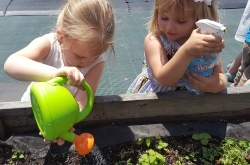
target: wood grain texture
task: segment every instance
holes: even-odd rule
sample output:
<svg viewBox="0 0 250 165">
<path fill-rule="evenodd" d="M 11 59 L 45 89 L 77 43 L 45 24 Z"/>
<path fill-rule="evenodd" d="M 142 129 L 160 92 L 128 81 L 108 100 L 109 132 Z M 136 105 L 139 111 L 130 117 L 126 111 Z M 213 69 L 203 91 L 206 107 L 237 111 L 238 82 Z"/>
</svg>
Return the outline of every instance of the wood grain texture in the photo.
<svg viewBox="0 0 250 165">
<path fill-rule="evenodd" d="M 236 87 L 234 88 L 228 88 L 217 94 L 210 94 L 196 95 L 186 91 L 178 92 L 157 93 L 143 94 L 127 94 L 103 96 L 96 96 L 94 106 L 88 117 L 82 121 L 76 124 L 76 126 L 90 126 L 108 124 L 113 124 L 111 123 L 119 124 L 123 123 L 140 124 L 166 122 L 197 121 L 202 121 L 206 120 L 213 121 L 235 119 L 243 120 L 246 119 L 250 119 L 250 87 Z M 2 128 L 0 132 L 0 135 L 4 135 L 5 131 L 9 133 L 37 130 L 37 128 L 30 102 L 2 102 L 0 105 L 0 118 L 2 121 Z"/>
</svg>

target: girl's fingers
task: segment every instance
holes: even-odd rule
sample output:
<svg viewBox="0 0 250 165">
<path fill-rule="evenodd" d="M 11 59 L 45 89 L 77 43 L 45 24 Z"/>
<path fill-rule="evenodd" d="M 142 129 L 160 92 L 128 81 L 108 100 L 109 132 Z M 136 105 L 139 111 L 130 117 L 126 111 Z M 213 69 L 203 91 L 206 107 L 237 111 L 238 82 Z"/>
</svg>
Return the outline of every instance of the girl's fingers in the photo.
<svg viewBox="0 0 250 165">
<path fill-rule="evenodd" d="M 78 69 L 74 67 L 67 68 L 70 69 L 66 72 L 68 80 L 66 84 L 67 85 L 76 86 L 80 86 L 83 80 L 84 80 L 84 76 L 83 75 Z"/>
<path fill-rule="evenodd" d="M 74 132 L 75 130 L 75 128 L 73 127 L 69 129 L 71 130 L 69 131 Z"/>
<path fill-rule="evenodd" d="M 186 75 L 186 76 L 190 85 L 197 89 L 200 89 L 203 85 L 202 80 L 204 77 L 196 73 L 192 72 L 191 72 L 187 74 Z"/>
<path fill-rule="evenodd" d="M 64 140 L 60 138 L 57 139 L 57 144 L 60 146 L 64 144 Z"/>
<path fill-rule="evenodd" d="M 57 139 L 53 139 L 52 141 L 53 143 L 57 143 Z"/>
</svg>

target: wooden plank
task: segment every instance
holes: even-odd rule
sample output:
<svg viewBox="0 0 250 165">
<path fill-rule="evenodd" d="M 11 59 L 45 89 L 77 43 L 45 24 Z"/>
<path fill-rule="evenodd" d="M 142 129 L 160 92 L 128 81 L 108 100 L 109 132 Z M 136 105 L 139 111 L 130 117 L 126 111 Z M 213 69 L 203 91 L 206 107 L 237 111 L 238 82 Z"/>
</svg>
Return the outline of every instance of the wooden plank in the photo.
<svg viewBox="0 0 250 165">
<path fill-rule="evenodd" d="M 218 94 L 211 94 L 195 95 L 186 91 L 176 92 L 141 94 L 128 94 L 104 96 L 96 96 L 94 106 L 89 116 L 81 122 L 76 124 L 76 126 L 96 125 L 116 123 L 116 124 L 123 123 L 138 123 L 143 124 L 148 123 L 171 122 L 189 121 L 194 120 L 198 121 L 205 120 L 216 120 L 239 119 L 250 119 L 250 87 L 238 87 L 236 88 L 228 88 Z M 21 131 L 20 132 L 26 131 L 37 130 L 37 129 L 30 103 L 28 102 L 8 102 L 4 103 L 0 103 L 0 116 L 6 131 L 11 132 Z"/>
</svg>

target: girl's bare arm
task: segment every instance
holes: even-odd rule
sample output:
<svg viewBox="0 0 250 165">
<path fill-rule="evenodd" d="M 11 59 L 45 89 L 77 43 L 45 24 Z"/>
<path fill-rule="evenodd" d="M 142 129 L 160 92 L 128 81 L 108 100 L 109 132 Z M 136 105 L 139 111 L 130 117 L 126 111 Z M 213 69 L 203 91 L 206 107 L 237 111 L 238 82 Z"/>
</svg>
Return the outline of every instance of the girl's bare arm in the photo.
<svg viewBox="0 0 250 165">
<path fill-rule="evenodd" d="M 40 61 L 46 57 L 49 53 L 51 45 L 49 40 L 43 37 L 39 37 L 39 38 L 34 39 L 29 45 L 8 57 L 6 61 L 4 66 L 4 70 L 6 74 L 15 79 L 22 81 L 45 81 L 50 79 L 53 78 L 53 74 L 56 70 L 56 68 L 40 63 L 38 62 Z"/>
</svg>

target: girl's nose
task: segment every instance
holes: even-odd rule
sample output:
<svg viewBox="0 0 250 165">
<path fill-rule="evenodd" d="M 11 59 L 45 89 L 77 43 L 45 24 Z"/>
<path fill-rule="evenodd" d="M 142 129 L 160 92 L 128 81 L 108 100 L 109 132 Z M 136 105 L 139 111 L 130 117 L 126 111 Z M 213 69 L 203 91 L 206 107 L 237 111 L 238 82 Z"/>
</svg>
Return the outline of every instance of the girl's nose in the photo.
<svg viewBox="0 0 250 165">
<path fill-rule="evenodd" d="M 175 30 L 175 26 L 174 23 L 169 22 L 169 23 L 166 24 L 165 30 L 170 31 L 171 31 Z"/>
</svg>

